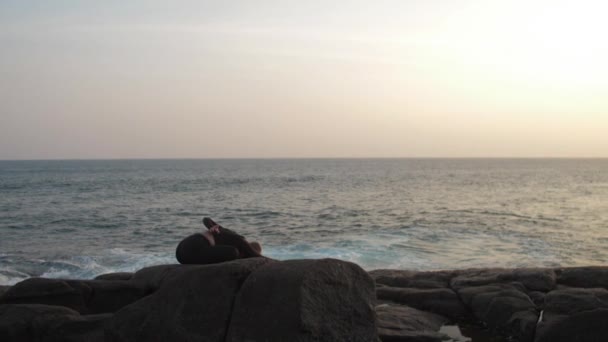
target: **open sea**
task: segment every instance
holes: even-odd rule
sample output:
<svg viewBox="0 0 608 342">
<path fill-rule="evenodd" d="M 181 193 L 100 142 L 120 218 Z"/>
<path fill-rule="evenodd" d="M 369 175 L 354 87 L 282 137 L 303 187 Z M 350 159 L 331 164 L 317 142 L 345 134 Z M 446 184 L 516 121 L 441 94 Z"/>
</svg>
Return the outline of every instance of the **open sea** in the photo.
<svg viewBox="0 0 608 342">
<path fill-rule="evenodd" d="M 210 216 L 223 225 L 262 243 L 265 255 L 278 259 L 331 257 L 356 262 L 365 269 L 388 268 L 427 270 L 479 267 L 572 266 L 608 264 L 608 159 L 245 159 L 241 160 L 93 160 L 55 161 L 0 161 L 0 285 L 9 285 L 32 276 L 71 278 L 91 278 L 102 273 L 134 270 L 151 265 L 176 262 L 174 255 L 176 245 L 183 237 L 203 229 L 201 218 Z"/>
</svg>

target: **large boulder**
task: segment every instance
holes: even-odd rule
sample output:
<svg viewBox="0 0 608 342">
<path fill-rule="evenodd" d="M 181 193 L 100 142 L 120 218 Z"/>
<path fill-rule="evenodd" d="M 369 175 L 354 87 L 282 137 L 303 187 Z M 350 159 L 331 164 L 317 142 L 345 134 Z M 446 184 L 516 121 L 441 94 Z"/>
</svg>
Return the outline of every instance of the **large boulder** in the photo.
<svg viewBox="0 0 608 342">
<path fill-rule="evenodd" d="M 454 320 L 461 320 L 469 317 L 469 313 L 467 309 L 463 304 L 457 294 L 452 290 L 448 288 L 429 288 L 425 289 L 392 287 L 386 286 L 377 289 L 377 295 L 378 299 L 390 301 L 412 307 L 421 310 L 430 312 L 448 317 Z"/>
<path fill-rule="evenodd" d="M 608 290 L 601 288 L 569 288 L 550 292 L 545 298 L 545 306 L 542 318 L 537 327 L 536 342 L 563 342 L 567 341 L 588 342 L 605 341 L 608 334 Z"/>
<path fill-rule="evenodd" d="M 461 288 L 458 292 L 463 301 L 471 310 L 478 320 L 485 323 L 491 330 L 502 333 L 507 336 L 516 336 L 521 342 L 533 341 L 536 324 L 539 314 L 534 303 L 528 296 L 515 286 L 506 284 L 489 285 Z"/>
<path fill-rule="evenodd" d="M 178 267 L 159 267 L 136 273 L 134 278 L 147 279 L 157 283 L 160 287 L 156 292 L 116 312 L 106 325 L 105 336 L 106 342 L 117 341 L 224 341 L 234 304 L 235 298 L 243 283 L 253 271 L 269 262 L 266 258 L 253 258 L 209 265 L 175 265 Z M 290 286 L 290 279 L 283 279 L 285 288 Z"/>
<path fill-rule="evenodd" d="M 368 272 L 376 282 L 378 284 L 386 285 L 392 287 L 417 288 L 425 289 L 440 288 L 448 288 L 450 285 L 450 280 L 458 273 L 454 271 L 422 272 L 403 270 L 380 269 Z"/>
<path fill-rule="evenodd" d="M 439 332 L 440 328 L 449 321 L 447 318 L 431 313 L 422 311 L 406 306 L 389 303 L 386 303 L 376 306 L 378 334 L 382 342 L 400 341 L 421 342 L 439 342 L 447 340 L 447 336 Z"/>
<path fill-rule="evenodd" d="M 460 271 L 458 275 L 451 280 L 451 288 L 458 289 L 468 287 L 474 287 L 495 284 L 509 284 L 518 283 L 524 286 L 524 291 L 541 291 L 546 292 L 556 288 L 556 274 L 552 269 L 534 268 L 525 268 L 523 269 L 473 269 Z"/>
<path fill-rule="evenodd" d="M 147 267 L 135 272 L 131 278 L 132 281 L 142 284 L 146 286 L 155 290 L 159 288 L 164 280 L 171 277 L 174 272 L 180 272 L 180 270 L 188 269 L 188 265 L 169 264 L 167 265 L 159 265 Z"/>
<path fill-rule="evenodd" d="M 9 290 L 11 286 L 0 285 L 0 301 L 1 299 L 4 294 L 5 293 Z"/>
<path fill-rule="evenodd" d="M 608 335 L 608 309 L 595 309 L 576 313 L 556 319 L 550 322 L 539 324 L 536 336 L 535 342 L 605 342 Z"/>
<path fill-rule="evenodd" d="M 369 342 L 378 340 L 373 303 L 375 298 L 373 281 L 369 275 L 358 266 L 352 263 L 331 259 L 319 260 L 292 260 L 268 264 L 255 270 L 244 283 L 236 299 L 226 341 L 295 341 L 354 341 Z"/>
<path fill-rule="evenodd" d="M 571 287 L 590 288 L 596 288 L 600 287 L 608 289 L 608 267 L 597 266 L 593 267 L 585 267 L 567 268 L 557 269 L 556 271 L 558 284 Z"/>
<path fill-rule="evenodd" d="M 148 288 L 137 283 L 132 282 L 104 280 L 71 280 L 36 278 L 30 278 L 11 287 L 0 299 L 0 304 L 39 304 L 63 306 L 84 314 L 106 313 L 115 311 L 146 296 L 149 292 Z"/>
<path fill-rule="evenodd" d="M 116 272 L 114 273 L 110 273 L 102 274 L 94 278 L 96 280 L 129 280 L 133 277 L 133 273 L 129 272 Z"/>
</svg>

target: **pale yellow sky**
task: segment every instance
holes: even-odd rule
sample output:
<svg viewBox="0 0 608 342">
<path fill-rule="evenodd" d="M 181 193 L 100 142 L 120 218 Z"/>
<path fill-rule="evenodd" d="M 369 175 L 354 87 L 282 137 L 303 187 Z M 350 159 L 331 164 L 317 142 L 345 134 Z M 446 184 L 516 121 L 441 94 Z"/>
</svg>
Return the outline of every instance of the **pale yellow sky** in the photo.
<svg viewBox="0 0 608 342">
<path fill-rule="evenodd" d="M 607 5 L 602 1 L 492 1 L 488 0 L 362 1 L 274 1 L 135 1 L 131 2 L 11 1 L 0 2 L 0 159 L 99 158 L 362 157 L 608 157 L 608 39 Z"/>
</svg>

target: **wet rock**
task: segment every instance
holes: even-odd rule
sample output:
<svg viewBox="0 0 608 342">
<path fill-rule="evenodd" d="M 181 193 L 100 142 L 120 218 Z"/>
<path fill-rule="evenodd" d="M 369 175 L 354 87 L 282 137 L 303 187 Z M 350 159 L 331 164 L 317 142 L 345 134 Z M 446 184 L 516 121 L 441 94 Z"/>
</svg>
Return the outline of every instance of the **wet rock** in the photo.
<svg viewBox="0 0 608 342">
<path fill-rule="evenodd" d="M 383 342 L 392 341 L 411 341 L 416 342 L 437 341 L 443 341 L 447 339 L 447 336 L 438 332 L 441 327 L 449 320 L 439 315 L 422 311 L 406 306 L 395 304 L 381 304 L 376 307 L 378 333 L 380 338 Z"/>
<path fill-rule="evenodd" d="M 485 323 L 490 329 L 508 336 L 516 336 L 521 342 L 532 341 L 539 313 L 536 309 L 536 306 L 528 296 L 512 285 L 508 284 L 495 284 L 491 285 L 461 288 L 458 292 L 463 301 L 472 311 L 477 319 Z"/>
<path fill-rule="evenodd" d="M 370 276 L 358 266 L 352 263 L 331 259 L 319 260 L 292 260 L 268 264 L 255 270 L 245 281 L 236 299 L 226 341 L 376 341 L 378 337 L 375 322 L 375 313 L 372 305 L 374 298 L 374 283 Z"/>
<path fill-rule="evenodd" d="M 134 273 L 128 272 L 117 272 L 115 273 L 109 273 L 100 275 L 94 278 L 96 280 L 129 280 L 133 277 Z"/>
<path fill-rule="evenodd" d="M 587 267 L 567 268 L 557 269 L 556 271 L 558 284 L 570 287 L 591 288 L 596 288 L 600 287 L 604 288 L 608 288 L 608 267 L 602 267 L 599 266 L 595 267 Z"/>
<path fill-rule="evenodd" d="M 412 288 L 408 288 L 388 287 L 389 286 L 376 289 L 378 299 L 391 301 L 409 306 L 420 310 L 427 311 L 448 317 L 455 320 L 465 319 L 469 317 L 469 313 L 467 309 L 463 304 L 458 296 L 453 290 L 445 288 L 420 289 Z"/>
<path fill-rule="evenodd" d="M 105 280 L 70 280 L 35 278 L 30 278 L 11 287 L 0 300 L 0 304 L 39 304 L 63 306 L 84 314 L 91 314 L 113 312 L 124 306 L 136 301 L 149 293 L 147 289 L 139 284 L 130 282 Z"/>
<path fill-rule="evenodd" d="M 448 288 L 450 284 L 450 280 L 457 274 L 455 271 L 422 272 L 402 270 L 397 270 L 381 269 L 368 272 L 376 282 L 378 284 L 387 285 L 393 287 L 416 288 L 426 289 L 439 288 Z"/>
</svg>

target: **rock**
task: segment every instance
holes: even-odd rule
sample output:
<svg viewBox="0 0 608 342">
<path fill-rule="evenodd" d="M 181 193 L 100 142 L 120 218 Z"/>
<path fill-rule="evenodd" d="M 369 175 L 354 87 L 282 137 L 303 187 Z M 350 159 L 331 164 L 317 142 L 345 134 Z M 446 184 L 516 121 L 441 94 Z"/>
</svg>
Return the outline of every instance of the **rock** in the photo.
<svg viewBox="0 0 608 342">
<path fill-rule="evenodd" d="M 100 275 L 94 278 L 96 280 L 129 280 L 133 277 L 134 273 L 128 272 L 117 272 L 115 273 L 109 273 Z"/>
<path fill-rule="evenodd" d="M 252 271 L 268 263 L 268 259 L 252 258 L 210 265 L 175 265 L 178 267 L 164 267 L 148 268 L 136 273 L 132 281 L 138 279 L 157 282 L 160 287 L 156 292 L 116 312 L 106 325 L 105 334 L 105 341 L 224 341 L 233 308 L 234 300 L 242 284 Z M 284 279 L 283 287 L 290 287 L 290 279 Z"/>
<path fill-rule="evenodd" d="M 370 276 L 375 280 L 377 284 L 387 285 L 393 287 L 418 288 L 424 289 L 441 288 L 448 288 L 450 284 L 450 280 L 457 274 L 455 271 L 421 272 L 399 270 L 379 269 L 381 270 L 374 270 L 369 272 Z"/>
<path fill-rule="evenodd" d="M 596 288 L 600 287 L 604 288 L 608 288 L 608 267 L 602 267 L 598 266 L 596 267 L 588 267 L 566 268 L 558 269 L 555 271 L 557 275 L 557 283 L 564 286 L 586 288 Z"/>
<path fill-rule="evenodd" d="M 81 313 L 85 314 L 108 313 L 114 312 L 129 304 L 133 303 L 150 294 L 150 289 L 137 283 L 120 280 L 92 280 L 94 281 L 87 281 L 93 292 L 88 301 L 86 308 L 87 310 Z"/>
<path fill-rule="evenodd" d="M 93 315 L 85 315 L 78 317 L 69 317 L 68 319 L 64 320 L 46 332 L 43 342 L 79 342 L 83 341 L 92 342 L 104 342 L 104 329 L 106 321 L 113 316 L 111 314 L 97 314 Z"/>
<path fill-rule="evenodd" d="M 492 285 L 462 288 L 458 292 L 464 303 L 469 306 L 477 319 L 485 323 L 491 329 L 509 336 L 516 336 L 521 342 L 532 341 L 534 334 L 536 323 L 539 315 L 535 305 L 529 297 L 512 285 L 508 284 L 496 284 Z"/>
<path fill-rule="evenodd" d="M 103 322 L 109 315 L 82 316 L 77 312 L 65 307 L 34 304 L 6 304 L 0 306 L 0 340 L 7 342 L 13 341 L 17 342 L 26 341 L 56 342 L 63 341 L 80 341 L 103 342 Z"/>
<path fill-rule="evenodd" d="M 460 272 L 451 282 L 451 287 L 455 289 L 488 285 L 493 284 L 507 284 L 516 282 L 522 284 L 528 291 L 541 291 L 546 292 L 555 288 L 556 284 L 556 276 L 554 271 L 549 269 L 473 269 Z"/>
<path fill-rule="evenodd" d="M 0 341 L 32 341 L 39 340 L 44 336 L 46 328 L 58 321 L 64 320 L 68 316 L 79 316 L 78 312 L 65 307 L 41 305 L 20 305 L 14 304 L 10 305 L 0 305 Z M 34 320 L 38 320 L 36 324 L 40 329 L 33 329 Z"/>
<path fill-rule="evenodd" d="M 377 341 L 378 337 L 375 322 L 375 313 L 372 304 L 374 297 L 374 283 L 370 276 L 358 266 L 352 263 L 331 259 L 319 260 L 292 260 L 268 264 L 255 270 L 245 281 L 236 299 L 226 341 L 367 341 Z"/>
<path fill-rule="evenodd" d="M 134 273 L 131 279 L 132 281 L 140 283 L 154 290 L 159 289 L 164 279 L 170 275 L 174 272 L 183 269 L 188 266 L 176 264 L 171 264 L 169 265 L 160 265 L 148 267 L 142 269 Z"/>
<path fill-rule="evenodd" d="M 392 341 L 411 341 L 416 342 L 437 341 L 437 342 L 446 340 L 447 336 L 438 332 L 442 325 L 449 321 L 447 318 L 434 314 L 422 311 L 406 306 L 394 304 L 381 304 L 376 307 L 378 333 L 380 338 L 383 342 Z"/>
<path fill-rule="evenodd" d="M 543 292 L 537 291 L 533 291 L 529 293 L 528 294 L 529 298 L 531 299 L 538 309 L 540 309 L 544 308 L 546 294 Z"/>
<path fill-rule="evenodd" d="M 122 281 L 100 280 L 70 280 L 35 278 L 30 278 L 11 287 L 0 300 L 0 304 L 39 304 L 65 306 L 83 314 L 89 314 L 113 312 L 126 305 L 132 303 L 145 296 L 149 293 L 148 289 L 136 283 Z"/>
<path fill-rule="evenodd" d="M 382 342 L 443 342 L 448 341 L 448 337 L 446 335 L 435 332 L 429 331 L 407 331 L 385 330 L 379 331 L 379 336 Z"/>
<path fill-rule="evenodd" d="M 597 309 L 588 311 L 579 312 L 569 316 L 564 316 L 558 319 L 552 321 L 539 324 L 536 335 L 535 342 L 605 342 L 608 335 L 608 309 Z"/>
<path fill-rule="evenodd" d="M 558 290 L 550 292 L 545 298 L 545 304 L 543 316 L 543 321 L 560 320 L 563 316 L 567 316 L 586 311 L 598 309 L 608 309 L 608 290 L 602 288 L 596 289 L 585 289 L 569 288 L 571 289 Z"/>
<path fill-rule="evenodd" d="M 522 283 L 526 288 L 527 290 L 534 291 L 548 292 L 555 288 L 556 284 L 556 276 L 555 272 L 551 269 L 535 268 L 525 268 L 523 269 L 514 269 L 512 273 L 514 281 Z"/>
<path fill-rule="evenodd" d="M 0 285 L 0 301 L 2 297 L 3 296 L 5 292 L 6 293 L 11 286 L 6 286 Z"/>
<path fill-rule="evenodd" d="M 42 304 L 63 306 L 74 310 L 78 312 L 85 312 L 88 299 L 92 293 L 91 288 L 84 282 L 71 282 L 66 280 L 37 278 L 29 278 L 11 287 L 0 300 L 0 304 Z"/>
<path fill-rule="evenodd" d="M 387 300 L 412 307 L 420 310 L 427 311 L 448 317 L 455 320 L 465 319 L 470 316 L 467 309 L 463 304 L 458 296 L 453 290 L 445 288 L 422 289 L 389 287 L 377 288 L 377 298 L 383 300 Z"/>
</svg>

